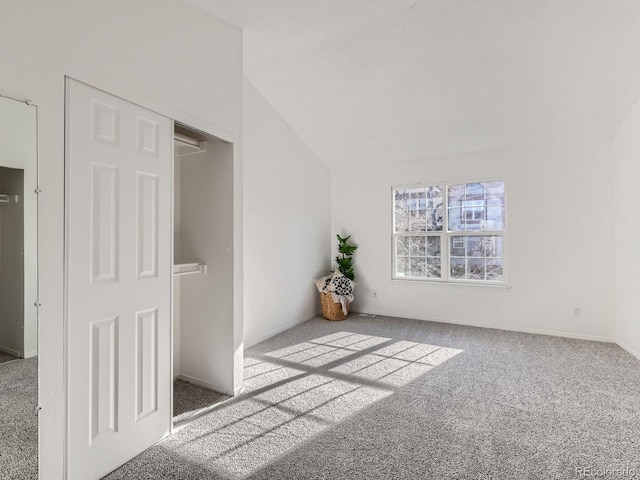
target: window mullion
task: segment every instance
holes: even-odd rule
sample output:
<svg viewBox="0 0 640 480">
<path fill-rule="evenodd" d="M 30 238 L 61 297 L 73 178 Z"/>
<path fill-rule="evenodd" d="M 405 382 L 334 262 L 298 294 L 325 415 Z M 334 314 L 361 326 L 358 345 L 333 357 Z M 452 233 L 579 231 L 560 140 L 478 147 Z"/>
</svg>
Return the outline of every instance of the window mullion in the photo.
<svg viewBox="0 0 640 480">
<path fill-rule="evenodd" d="M 448 220 L 448 185 L 445 185 L 443 191 L 443 228 L 441 236 L 441 279 L 444 281 L 449 281 L 449 274 L 450 270 L 449 247 Z"/>
</svg>

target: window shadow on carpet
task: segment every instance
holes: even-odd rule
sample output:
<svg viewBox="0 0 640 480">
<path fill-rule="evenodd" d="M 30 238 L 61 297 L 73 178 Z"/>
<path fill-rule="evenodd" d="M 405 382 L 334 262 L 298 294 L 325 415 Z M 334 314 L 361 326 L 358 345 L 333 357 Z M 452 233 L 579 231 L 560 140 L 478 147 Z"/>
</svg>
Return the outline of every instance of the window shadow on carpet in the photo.
<svg viewBox="0 0 640 480">
<path fill-rule="evenodd" d="M 376 402 L 391 395 L 398 389 L 426 374 L 432 369 L 459 354 L 463 350 L 342 331 L 277 350 L 245 357 L 245 390 L 242 395 L 220 405 L 215 414 L 204 417 L 191 425 L 189 438 L 175 438 L 185 458 L 196 457 L 209 468 L 225 476 L 246 477 L 301 444 Z"/>
</svg>

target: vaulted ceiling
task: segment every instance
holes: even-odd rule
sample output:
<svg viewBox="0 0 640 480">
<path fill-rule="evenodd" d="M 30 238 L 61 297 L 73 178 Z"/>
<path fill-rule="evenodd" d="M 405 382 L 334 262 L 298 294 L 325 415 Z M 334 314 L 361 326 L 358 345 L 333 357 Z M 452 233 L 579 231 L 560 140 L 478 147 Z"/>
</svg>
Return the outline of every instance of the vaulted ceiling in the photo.
<svg viewBox="0 0 640 480">
<path fill-rule="evenodd" d="M 244 74 L 301 137 L 331 169 L 500 149 L 545 142 L 580 141 L 584 138 L 611 137 L 640 93 L 640 0 L 186 0 L 216 16 L 244 28 Z"/>
</svg>

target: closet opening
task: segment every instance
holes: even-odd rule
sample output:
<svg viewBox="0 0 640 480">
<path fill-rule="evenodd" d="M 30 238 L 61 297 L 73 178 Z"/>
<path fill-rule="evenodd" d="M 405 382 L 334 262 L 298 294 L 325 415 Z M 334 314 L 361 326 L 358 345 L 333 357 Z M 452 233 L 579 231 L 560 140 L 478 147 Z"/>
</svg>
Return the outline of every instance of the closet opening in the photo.
<svg viewBox="0 0 640 480">
<path fill-rule="evenodd" d="M 24 340 L 24 293 L 24 202 L 24 170 L 0 166 L 0 363 L 25 357 Z"/>
<path fill-rule="evenodd" d="M 229 360 L 229 340 L 232 336 L 233 326 L 233 145 L 207 134 L 176 122 L 174 126 L 173 201 L 174 246 L 173 254 L 173 429 L 179 428 L 211 410 L 233 393 L 229 389 L 232 366 Z"/>
</svg>

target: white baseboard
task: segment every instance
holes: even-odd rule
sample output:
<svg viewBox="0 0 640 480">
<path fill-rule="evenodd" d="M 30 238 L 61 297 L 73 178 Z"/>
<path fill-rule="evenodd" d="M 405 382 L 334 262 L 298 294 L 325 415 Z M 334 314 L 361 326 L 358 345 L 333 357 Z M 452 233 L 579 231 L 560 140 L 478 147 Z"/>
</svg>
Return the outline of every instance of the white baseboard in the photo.
<svg viewBox="0 0 640 480">
<path fill-rule="evenodd" d="M 595 336 L 579 334 L 568 332 L 527 328 L 525 327 L 514 327 L 487 323 L 458 321 L 437 319 L 414 316 L 403 315 L 395 313 L 367 312 L 352 312 L 355 313 L 364 313 L 379 316 L 386 316 L 398 318 L 406 318 L 430 322 L 452 324 L 456 325 L 476 327 L 518 332 L 535 334 L 586 340 L 610 343 L 616 343 L 614 339 L 610 337 Z"/>
<path fill-rule="evenodd" d="M 27 359 L 32 358 L 37 356 L 37 351 L 29 351 L 31 352 L 26 352 L 24 358 Z"/>
<path fill-rule="evenodd" d="M 244 392 L 244 385 L 241 385 L 241 386 L 235 389 L 233 396 L 236 396 Z"/>
<path fill-rule="evenodd" d="M 637 351 L 625 344 L 625 343 L 618 340 L 618 341 L 614 342 L 623 349 L 640 360 L 640 352 Z"/>
<path fill-rule="evenodd" d="M 182 374 L 178 374 L 173 378 L 177 380 L 182 380 L 189 383 L 196 385 L 218 392 L 228 394 L 230 393 L 226 391 L 221 386 L 217 385 L 211 383 L 197 378 Z"/>
<path fill-rule="evenodd" d="M 245 349 L 255 345 L 276 335 L 297 325 L 305 322 L 311 319 L 321 315 L 321 311 L 317 311 L 312 314 L 282 326 L 256 339 L 253 339 L 250 341 L 245 342 Z"/>
<path fill-rule="evenodd" d="M 8 347 L 7 347 L 0 345 L 0 351 L 2 351 L 10 355 L 20 358 L 21 356 L 20 352 L 19 352 Z"/>
</svg>

